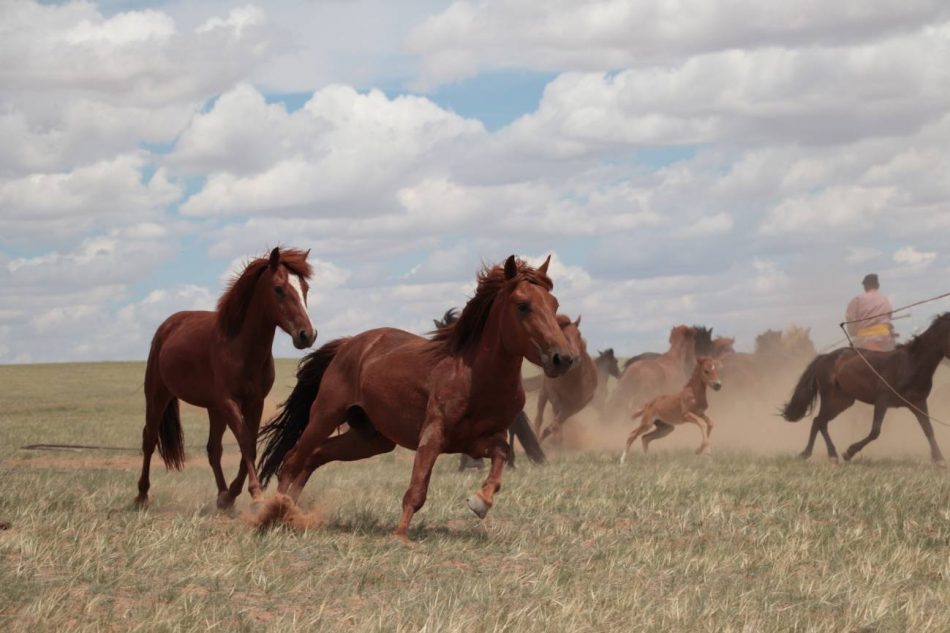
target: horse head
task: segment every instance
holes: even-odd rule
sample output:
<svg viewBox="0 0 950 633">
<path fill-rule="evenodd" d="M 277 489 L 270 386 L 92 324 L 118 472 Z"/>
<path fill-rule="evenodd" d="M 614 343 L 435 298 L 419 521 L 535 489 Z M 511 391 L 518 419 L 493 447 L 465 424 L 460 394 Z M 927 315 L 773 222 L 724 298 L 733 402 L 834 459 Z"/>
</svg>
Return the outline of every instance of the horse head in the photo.
<svg viewBox="0 0 950 633">
<path fill-rule="evenodd" d="M 557 320 L 558 301 L 551 292 L 553 285 L 547 275 L 550 256 L 536 270 L 511 255 L 504 264 L 504 285 L 495 300 L 496 309 L 500 310 L 502 343 L 509 352 L 520 354 L 533 363 L 542 367 L 547 376 L 556 377 L 565 374 L 578 359 L 580 351 L 574 342 L 569 341 Z"/>
</svg>

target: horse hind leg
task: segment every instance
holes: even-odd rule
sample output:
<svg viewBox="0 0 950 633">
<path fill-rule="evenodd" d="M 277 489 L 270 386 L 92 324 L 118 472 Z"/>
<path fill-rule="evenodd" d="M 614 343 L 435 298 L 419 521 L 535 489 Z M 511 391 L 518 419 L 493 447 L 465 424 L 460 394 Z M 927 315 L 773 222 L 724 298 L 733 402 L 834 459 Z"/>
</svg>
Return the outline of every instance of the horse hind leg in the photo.
<svg viewBox="0 0 950 633">
<path fill-rule="evenodd" d="M 853 399 L 837 397 L 830 393 L 821 393 L 820 397 L 821 405 L 818 414 L 813 421 L 813 427 L 812 432 L 816 431 L 820 433 L 826 445 L 829 460 L 833 463 L 838 463 L 838 455 L 829 432 L 828 427 L 829 423 L 845 410 L 851 407 L 855 403 Z M 810 457 L 810 450 L 808 454 Z"/>
<path fill-rule="evenodd" d="M 620 464 L 624 464 L 630 448 L 639 436 L 651 428 L 654 423 L 651 416 L 646 413 L 644 413 L 640 424 L 629 435 L 626 442 L 624 450 L 620 458 Z"/>
<path fill-rule="evenodd" d="M 642 436 L 641 440 L 642 442 L 644 453 L 647 453 L 649 445 L 652 441 L 662 438 L 670 434 L 674 430 L 674 426 L 663 421 L 657 420 L 653 431 Z"/>
<path fill-rule="evenodd" d="M 875 404 L 873 414 L 872 427 L 867 437 L 851 445 L 846 451 L 843 456 L 845 461 L 849 461 L 861 450 L 869 443 L 879 437 L 883 421 L 887 408 L 885 405 Z"/>
<path fill-rule="evenodd" d="M 138 483 L 138 494 L 135 500 L 135 505 L 139 507 L 146 507 L 149 501 L 150 477 L 150 462 L 158 443 L 160 427 L 166 408 L 172 404 L 173 396 L 162 386 L 155 388 L 149 389 L 146 385 L 146 419 L 142 434 L 143 465 Z"/>
</svg>

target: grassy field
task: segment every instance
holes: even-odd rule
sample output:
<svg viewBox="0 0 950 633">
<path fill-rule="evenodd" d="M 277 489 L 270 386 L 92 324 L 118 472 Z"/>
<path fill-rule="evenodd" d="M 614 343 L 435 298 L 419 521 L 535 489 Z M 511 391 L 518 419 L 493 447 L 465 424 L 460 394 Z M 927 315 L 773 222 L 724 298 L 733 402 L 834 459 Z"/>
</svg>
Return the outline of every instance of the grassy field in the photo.
<svg viewBox="0 0 950 633">
<path fill-rule="evenodd" d="M 334 464 L 315 474 L 301 501 L 323 517 L 324 525 L 301 533 L 282 528 L 259 534 L 240 518 L 248 510 L 246 494 L 232 515 L 214 510 L 213 482 L 203 451 L 208 426 L 202 412 L 183 409 L 189 461 L 183 474 L 153 468 L 153 503 L 148 511 L 133 510 L 142 417 L 141 363 L 0 367 L 0 519 L 12 523 L 0 536 L 0 630 L 7 631 L 502 631 L 949 631 L 950 623 L 950 475 L 926 465 L 922 438 L 915 459 L 877 457 L 837 468 L 817 459 L 805 464 L 786 456 L 720 450 L 711 461 L 677 448 L 645 457 L 639 453 L 622 469 L 612 453 L 557 454 L 546 467 L 524 466 L 508 474 L 490 518 L 479 524 L 463 501 L 481 482 L 477 473 L 456 474 L 454 458 L 444 457 L 436 467 L 428 502 L 414 522 L 415 547 L 407 548 L 389 538 L 409 475 L 411 454 L 404 451 L 356 464 Z M 18 448 L 33 442 L 104 444 L 132 451 L 36 452 Z M 275 400 L 288 391 L 293 364 L 280 365 Z M 807 429 L 798 425 L 790 454 L 801 447 Z M 229 475 L 236 466 L 233 438 L 227 450 Z"/>
</svg>

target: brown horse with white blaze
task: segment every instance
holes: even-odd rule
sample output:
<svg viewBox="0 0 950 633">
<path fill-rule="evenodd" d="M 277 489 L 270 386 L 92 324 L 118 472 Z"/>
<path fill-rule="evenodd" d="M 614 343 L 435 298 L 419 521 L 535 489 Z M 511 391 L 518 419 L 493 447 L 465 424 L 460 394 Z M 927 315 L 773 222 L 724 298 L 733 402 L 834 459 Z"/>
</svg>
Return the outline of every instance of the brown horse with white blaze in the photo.
<svg viewBox="0 0 950 633">
<path fill-rule="evenodd" d="M 218 489 L 217 506 L 222 509 L 230 507 L 239 494 L 247 476 L 252 497 L 260 497 L 260 484 L 255 470 L 256 442 L 264 401 L 274 382 L 273 340 L 277 326 L 290 335 L 296 348 L 305 349 L 315 341 L 316 333 L 306 309 L 307 281 L 312 272 L 307 260 L 309 251 L 274 248 L 268 256 L 252 260 L 232 281 L 218 302 L 217 311 L 186 311 L 173 314 L 160 325 L 153 338 L 145 375 L 146 421 L 143 431 L 143 464 L 136 503 L 141 506 L 148 503 L 150 461 L 156 446 L 167 467 L 180 470 L 185 462 L 178 399 L 209 410 L 210 428 L 207 451 Z M 221 466 L 222 438 L 225 428 L 230 428 L 240 447 L 242 458 L 236 478 L 227 487 Z"/>
<path fill-rule="evenodd" d="M 536 270 L 511 255 L 503 265 L 485 269 L 479 274 L 477 289 L 456 322 L 435 332 L 430 340 L 395 328 L 376 329 L 329 343 L 307 357 L 298 369 L 298 383 L 277 417 L 262 432 L 267 441 L 261 460 L 261 476 L 265 483 L 271 475 L 278 474 L 278 491 L 296 500 L 314 470 L 330 461 L 354 461 L 394 450 L 396 444 L 416 451 L 410 484 L 403 498 L 403 513 L 394 534 L 405 541 L 412 516 L 424 505 L 432 469 L 441 453 L 464 453 L 472 457 L 491 457 L 490 471 L 480 490 L 468 499 L 468 506 L 480 517 L 484 517 L 494 502 L 508 453 L 507 428 L 523 407 L 525 398 L 520 378 L 523 358 L 543 367 L 549 377 L 566 373 L 578 357 L 555 320 L 558 305 L 547 272 L 550 257 Z M 340 435 L 330 436 L 344 421 L 350 429 Z M 287 502 L 278 496 L 275 505 Z"/>
</svg>

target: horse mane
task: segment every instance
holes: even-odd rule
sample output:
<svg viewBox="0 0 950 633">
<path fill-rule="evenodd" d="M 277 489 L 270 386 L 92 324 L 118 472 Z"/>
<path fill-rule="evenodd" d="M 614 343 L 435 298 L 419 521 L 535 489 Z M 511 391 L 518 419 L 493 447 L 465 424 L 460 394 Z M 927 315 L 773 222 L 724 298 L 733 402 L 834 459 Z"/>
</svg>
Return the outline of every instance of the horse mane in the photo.
<svg viewBox="0 0 950 633">
<path fill-rule="evenodd" d="M 907 348 L 911 353 L 916 354 L 936 346 L 934 339 L 950 335 L 950 312 L 945 312 L 935 316 L 930 325 L 926 330 L 915 336 L 905 343 L 898 346 L 899 347 Z"/>
<path fill-rule="evenodd" d="M 441 319 L 432 319 L 437 330 L 448 326 L 458 320 L 458 312 L 457 308 L 453 307 L 446 311 Z"/>
<path fill-rule="evenodd" d="M 781 347 L 782 331 L 769 329 L 756 337 L 755 342 L 755 353 L 764 353 L 777 351 Z"/>
<path fill-rule="evenodd" d="M 692 328 L 695 334 L 695 338 L 694 342 L 695 352 L 697 356 L 707 356 L 713 351 L 713 340 L 712 338 L 713 328 L 693 324 Z"/>
<path fill-rule="evenodd" d="M 462 310 L 456 321 L 434 332 L 430 340 L 442 344 L 445 351 L 454 354 L 467 351 L 476 345 L 482 334 L 495 299 L 507 282 L 503 264 L 490 267 L 486 265 L 478 274 L 475 293 Z M 511 282 L 525 281 L 541 286 L 549 291 L 553 289 L 553 283 L 547 275 L 532 267 L 522 260 L 516 259 L 517 272 Z"/>
<path fill-rule="evenodd" d="M 230 338 L 237 336 L 241 329 L 258 281 L 269 265 L 269 255 L 250 260 L 241 272 L 232 278 L 217 304 L 217 325 L 220 331 Z M 306 287 L 306 280 L 312 276 L 312 267 L 307 261 L 309 251 L 288 248 L 279 250 L 280 263 L 286 267 L 290 273 L 298 276 L 302 282 L 302 286 Z"/>
</svg>

